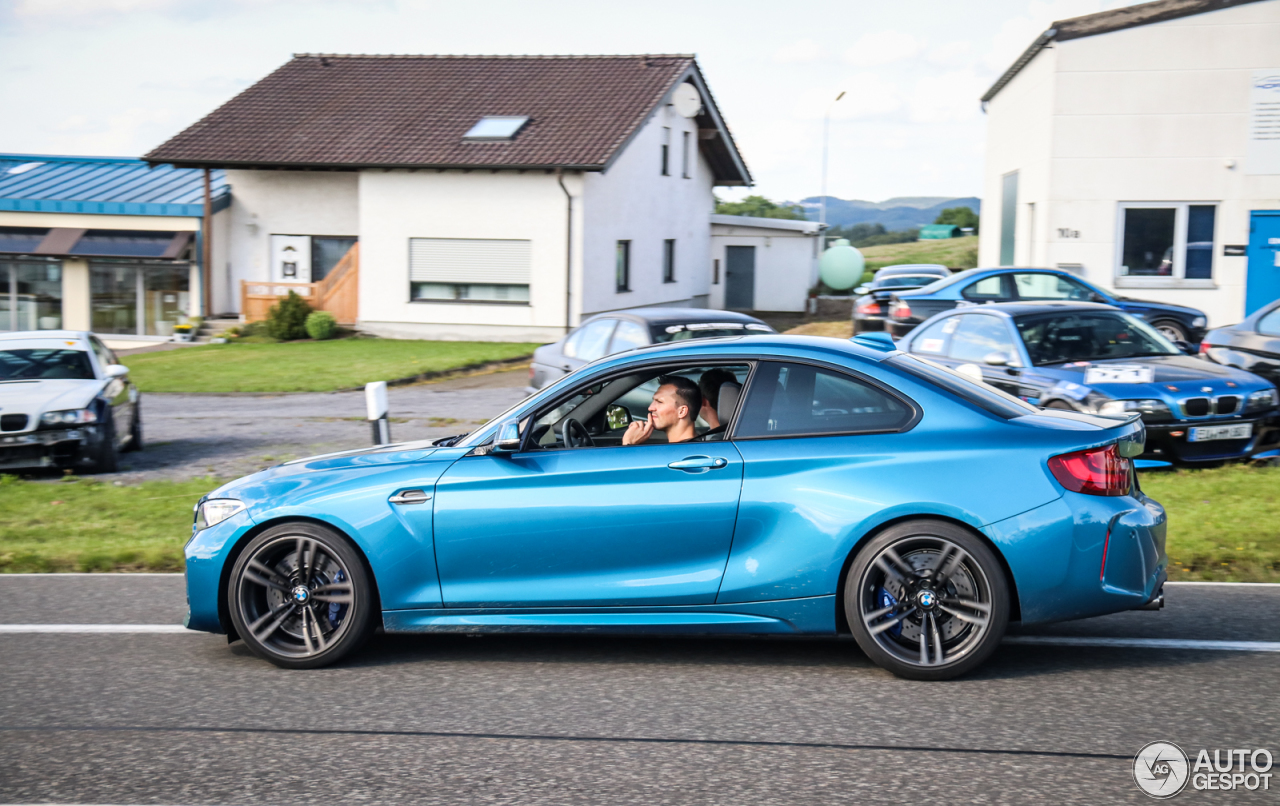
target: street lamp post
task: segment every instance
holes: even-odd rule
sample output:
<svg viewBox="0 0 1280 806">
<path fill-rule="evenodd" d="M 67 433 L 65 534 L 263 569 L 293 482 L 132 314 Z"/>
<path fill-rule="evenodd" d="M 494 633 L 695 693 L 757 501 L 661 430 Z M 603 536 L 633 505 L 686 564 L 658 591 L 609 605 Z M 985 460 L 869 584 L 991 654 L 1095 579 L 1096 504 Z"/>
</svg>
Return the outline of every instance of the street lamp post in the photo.
<svg viewBox="0 0 1280 806">
<path fill-rule="evenodd" d="M 822 161 L 821 193 L 820 206 L 820 223 L 825 225 L 826 221 L 827 191 L 828 153 L 829 129 L 830 115 L 835 104 L 844 97 L 846 91 L 841 91 L 828 107 L 824 115 Z"/>
</svg>

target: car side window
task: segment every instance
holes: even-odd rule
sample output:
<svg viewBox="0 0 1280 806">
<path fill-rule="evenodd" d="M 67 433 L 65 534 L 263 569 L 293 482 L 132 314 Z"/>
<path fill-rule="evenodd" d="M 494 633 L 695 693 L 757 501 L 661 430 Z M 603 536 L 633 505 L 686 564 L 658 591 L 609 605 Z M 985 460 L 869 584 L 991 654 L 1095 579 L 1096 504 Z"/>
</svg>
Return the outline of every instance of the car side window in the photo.
<svg viewBox="0 0 1280 806">
<path fill-rule="evenodd" d="M 569 335 L 564 344 L 562 352 L 565 357 L 576 358 L 578 353 L 578 347 L 583 331 L 581 327 Z"/>
<path fill-rule="evenodd" d="M 993 301 L 1012 298 L 1008 275 L 994 275 L 979 280 L 967 286 L 961 293 L 966 300 L 982 302 L 983 301 Z"/>
<path fill-rule="evenodd" d="M 608 354 L 612 354 L 637 348 L 648 344 L 648 336 L 645 328 L 638 323 L 628 320 L 619 320 L 610 343 Z"/>
<path fill-rule="evenodd" d="M 103 369 L 107 366 L 118 363 L 116 356 L 97 337 L 90 337 L 89 341 L 91 347 Z"/>
<path fill-rule="evenodd" d="M 910 345 L 910 352 L 943 356 L 947 354 L 950 340 L 958 324 L 958 317 L 951 316 L 934 323 L 913 335 Z"/>
<path fill-rule="evenodd" d="M 593 361 L 604 356 L 612 333 L 618 320 L 610 318 L 595 320 L 582 327 L 576 346 L 576 355 L 572 356 L 584 361 Z"/>
<path fill-rule="evenodd" d="M 762 362 L 752 380 L 734 437 L 742 439 L 799 436 L 851 434 L 896 431 L 912 421 L 915 412 L 907 403 L 871 384 L 840 372 L 798 363 Z"/>
<path fill-rule="evenodd" d="M 960 320 L 952 337 L 949 355 L 956 360 L 983 364 L 985 359 L 993 353 L 1003 353 L 1010 364 L 1016 363 L 1016 348 L 1005 324 L 998 317 L 984 314 L 967 314 L 956 318 Z"/>
<path fill-rule="evenodd" d="M 1012 276 L 1019 299 L 1075 300 L 1088 301 L 1092 293 L 1084 286 L 1073 280 L 1049 273 L 1017 273 Z"/>
<path fill-rule="evenodd" d="M 1280 308 L 1277 308 L 1260 319 L 1258 323 L 1258 332 L 1263 335 L 1276 336 L 1280 336 Z"/>
</svg>

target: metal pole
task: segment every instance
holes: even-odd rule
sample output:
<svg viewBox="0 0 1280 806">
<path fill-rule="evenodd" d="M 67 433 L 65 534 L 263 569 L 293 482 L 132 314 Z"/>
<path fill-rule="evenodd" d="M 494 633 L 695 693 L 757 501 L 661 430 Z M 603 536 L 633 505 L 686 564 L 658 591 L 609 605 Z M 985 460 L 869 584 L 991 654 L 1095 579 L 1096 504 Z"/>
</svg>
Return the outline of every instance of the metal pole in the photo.
<svg viewBox="0 0 1280 806">
<path fill-rule="evenodd" d="M 830 115 L 835 103 L 844 97 L 846 91 L 841 91 L 828 107 L 824 116 L 822 155 L 822 166 L 820 212 L 820 224 L 826 224 L 827 192 L 828 154 L 829 130 Z"/>
<path fill-rule="evenodd" d="M 389 407 L 386 382 L 372 382 L 365 385 L 367 417 L 371 425 L 372 439 L 374 446 L 389 444 L 391 440 L 388 412 Z"/>
<path fill-rule="evenodd" d="M 205 318 L 212 317 L 212 214 L 211 179 L 211 169 L 205 167 L 203 176 L 204 190 L 202 232 L 201 274 L 203 282 L 202 297 L 202 307 Z"/>
<path fill-rule="evenodd" d="M 571 322 L 572 310 L 571 302 L 572 298 L 572 256 L 573 234 L 572 224 L 573 214 L 573 198 L 563 181 L 563 170 L 557 167 L 556 172 L 557 181 L 566 198 L 566 233 L 565 302 L 566 306 L 565 315 L 565 321 L 566 335 L 572 328 Z"/>
</svg>

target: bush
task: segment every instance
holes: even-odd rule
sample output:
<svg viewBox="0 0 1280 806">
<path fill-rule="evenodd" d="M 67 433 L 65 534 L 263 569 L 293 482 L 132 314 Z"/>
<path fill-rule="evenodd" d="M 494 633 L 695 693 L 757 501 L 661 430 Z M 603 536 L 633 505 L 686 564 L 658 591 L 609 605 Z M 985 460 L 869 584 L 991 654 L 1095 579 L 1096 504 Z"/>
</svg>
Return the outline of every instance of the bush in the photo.
<svg viewBox="0 0 1280 806">
<path fill-rule="evenodd" d="M 307 338 L 306 320 L 311 310 L 307 301 L 291 290 L 288 296 L 270 309 L 266 323 L 267 336 L 285 341 Z"/>
<path fill-rule="evenodd" d="M 312 339 L 319 340 L 333 339 L 337 332 L 337 323 L 333 315 L 324 311 L 315 311 L 308 315 L 305 321 L 305 329 Z"/>
</svg>

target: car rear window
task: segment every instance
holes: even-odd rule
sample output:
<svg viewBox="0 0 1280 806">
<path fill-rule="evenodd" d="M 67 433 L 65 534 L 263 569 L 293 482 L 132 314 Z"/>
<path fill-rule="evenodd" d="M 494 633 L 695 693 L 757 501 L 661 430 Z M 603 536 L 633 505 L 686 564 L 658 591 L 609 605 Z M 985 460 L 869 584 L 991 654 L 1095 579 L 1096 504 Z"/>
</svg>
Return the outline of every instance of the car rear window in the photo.
<svg viewBox="0 0 1280 806">
<path fill-rule="evenodd" d="M 29 380 L 62 379 L 91 380 L 95 378 L 87 352 L 77 349 L 45 349 L 16 349 L 0 350 L 0 380 Z"/>
<path fill-rule="evenodd" d="M 933 362 L 911 355 L 900 355 L 889 358 L 885 361 L 917 378 L 930 383 L 968 402 L 1005 419 L 1011 419 L 1037 413 L 1037 408 L 1015 397 L 988 385 L 979 383 L 961 374 Z"/>
</svg>

